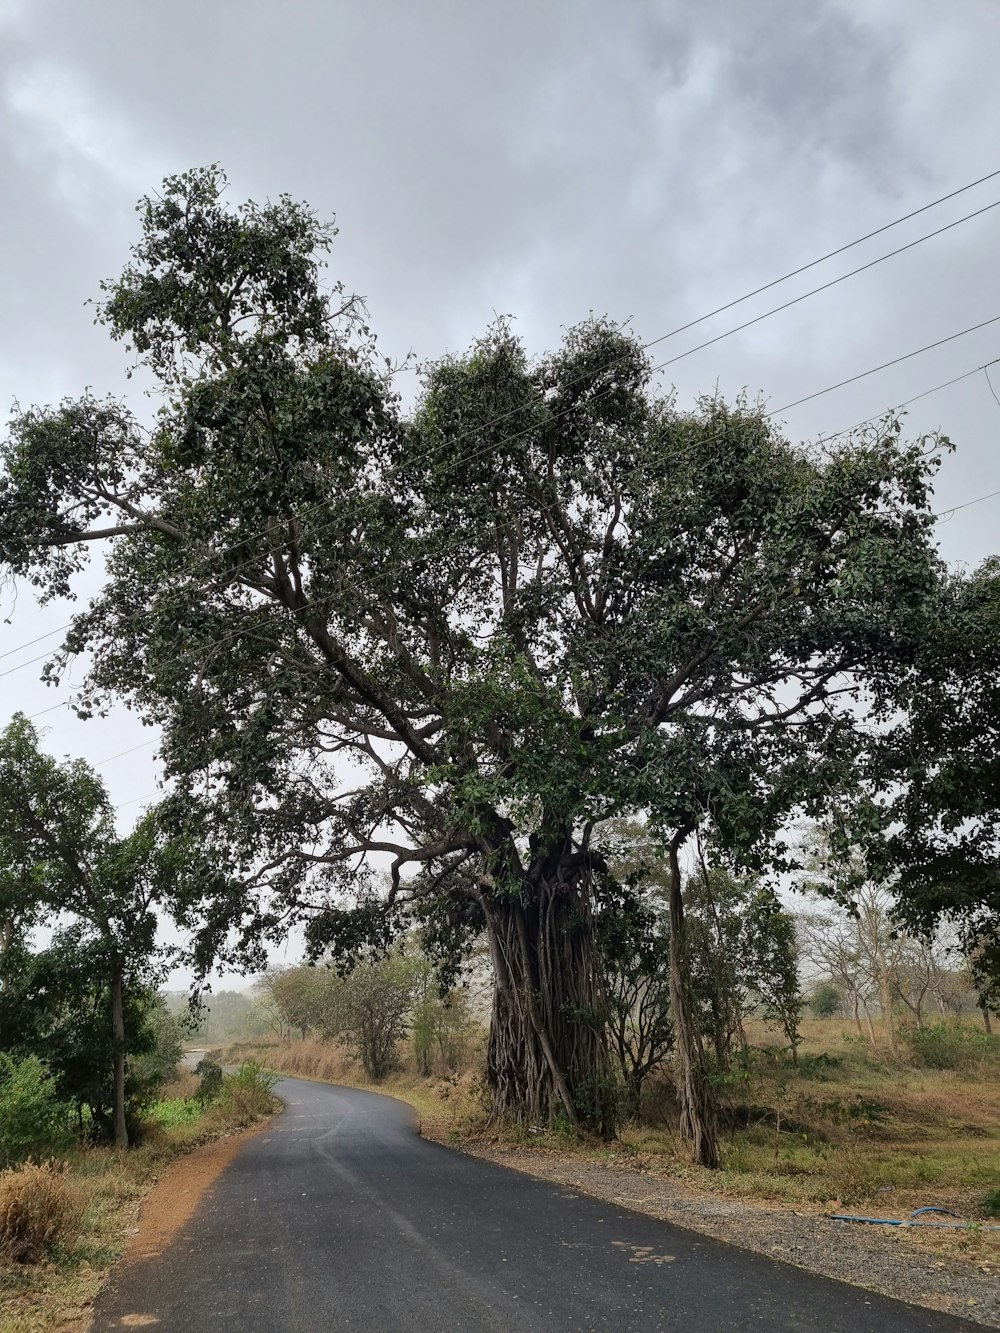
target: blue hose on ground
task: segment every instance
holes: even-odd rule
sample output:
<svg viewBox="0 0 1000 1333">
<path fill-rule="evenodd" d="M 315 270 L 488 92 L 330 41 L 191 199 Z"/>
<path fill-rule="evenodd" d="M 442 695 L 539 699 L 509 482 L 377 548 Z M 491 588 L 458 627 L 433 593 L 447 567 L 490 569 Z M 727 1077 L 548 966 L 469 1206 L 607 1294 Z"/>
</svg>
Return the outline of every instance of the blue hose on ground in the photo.
<svg viewBox="0 0 1000 1333">
<path fill-rule="evenodd" d="M 1000 1231 L 1000 1226 L 985 1226 L 977 1223 L 961 1222 L 930 1222 L 913 1220 L 924 1214 L 931 1213 L 943 1213 L 953 1217 L 958 1216 L 946 1208 L 934 1206 L 926 1206 L 913 1210 L 909 1219 L 889 1219 L 850 1215 L 831 1215 L 831 1220 L 889 1226 L 938 1228 L 943 1229 L 967 1229 L 974 1226 L 986 1231 Z"/>
</svg>

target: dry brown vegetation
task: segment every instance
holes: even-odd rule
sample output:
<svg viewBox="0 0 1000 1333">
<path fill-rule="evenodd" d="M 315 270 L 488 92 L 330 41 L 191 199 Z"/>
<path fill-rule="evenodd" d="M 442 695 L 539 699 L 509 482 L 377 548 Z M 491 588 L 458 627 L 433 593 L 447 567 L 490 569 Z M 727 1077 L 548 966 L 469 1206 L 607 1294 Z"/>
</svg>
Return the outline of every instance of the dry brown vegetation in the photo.
<svg viewBox="0 0 1000 1333">
<path fill-rule="evenodd" d="M 453 1072 L 442 1068 L 425 1077 L 419 1074 L 407 1048 L 401 1044 L 399 1068 L 382 1081 L 374 1082 L 366 1077 L 360 1061 L 341 1043 L 314 1038 L 302 1040 L 263 1043 L 238 1043 L 228 1048 L 225 1055 L 227 1061 L 249 1058 L 259 1059 L 273 1069 L 288 1075 L 380 1092 L 406 1101 L 419 1113 L 422 1131 L 429 1138 L 453 1141 L 483 1132 L 487 1122 L 485 1090 L 480 1069 L 481 1042 L 472 1044 L 470 1056 L 463 1068 Z"/>
<path fill-rule="evenodd" d="M 67 1166 L 50 1163 L 27 1163 L 0 1172 L 0 1264 L 34 1264 L 71 1244 L 76 1237 L 83 1216 L 84 1202 L 79 1188 L 69 1177 Z"/>
</svg>

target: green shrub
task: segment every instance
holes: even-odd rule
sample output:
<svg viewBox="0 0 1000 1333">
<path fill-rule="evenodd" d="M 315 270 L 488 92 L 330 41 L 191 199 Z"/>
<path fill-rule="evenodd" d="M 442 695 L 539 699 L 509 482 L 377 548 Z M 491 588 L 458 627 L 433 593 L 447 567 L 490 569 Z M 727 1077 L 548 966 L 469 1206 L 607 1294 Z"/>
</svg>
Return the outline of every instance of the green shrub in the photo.
<svg viewBox="0 0 1000 1333">
<path fill-rule="evenodd" d="M 84 1203 L 78 1190 L 67 1177 L 67 1168 L 46 1164 L 27 1163 L 0 1173 L 0 1263 L 38 1263 L 71 1240 L 78 1230 L 84 1211 Z"/>
<path fill-rule="evenodd" d="M 161 1088 L 174 1078 L 183 1054 L 183 1032 L 180 1020 L 169 1012 L 162 997 L 156 994 L 150 1001 L 145 1019 L 144 1044 L 146 1048 L 140 1053 L 132 1055 L 129 1061 L 129 1073 L 138 1093 L 151 1103 L 156 1099 Z"/>
<path fill-rule="evenodd" d="M 206 1057 L 199 1062 L 194 1071 L 199 1077 L 200 1081 L 195 1096 L 200 1102 L 205 1103 L 213 1100 L 221 1094 L 223 1085 L 223 1070 L 218 1063 Z"/>
<path fill-rule="evenodd" d="M 842 1008 L 842 996 L 837 986 L 829 980 L 816 986 L 807 999 L 808 1006 L 814 1017 L 819 1018 L 829 1018 L 835 1016 Z"/>
<path fill-rule="evenodd" d="M 195 1099 L 177 1098 L 167 1098 L 154 1103 L 149 1112 L 149 1119 L 163 1127 L 168 1128 L 198 1119 L 204 1111 L 204 1105 Z"/>
<path fill-rule="evenodd" d="M 1000 1189 L 989 1191 L 984 1197 L 982 1203 L 984 1209 L 988 1216 L 996 1218 L 1000 1218 Z"/>
<path fill-rule="evenodd" d="M 0 1167 L 22 1161 L 32 1154 L 43 1155 L 63 1151 L 73 1141 L 69 1126 L 69 1108 L 57 1096 L 55 1080 L 44 1063 L 35 1056 L 16 1059 L 0 1051 Z"/>
<path fill-rule="evenodd" d="M 841 1067 L 842 1060 L 825 1052 L 821 1052 L 814 1055 L 802 1055 L 799 1059 L 797 1070 L 802 1077 L 809 1078 L 819 1081 L 826 1081 L 830 1078 L 828 1071 Z"/>
<path fill-rule="evenodd" d="M 240 1124 L 248 1124 L 271 1113 L 273 1109 L 272 1089 L 279 1080 L 279 1075 L 268 1069 L 256 1060 L 250 1059 L 243 1063 L 235 1073 L 225 1076 L 223 1080 L 222 1101 Z"/>
<path fill-rule="evenodd" d="M 996 1039 L 974 1027 L 960 1022 L 940 1022 L 912 1032 L 909 1037 L 914 1063 L 929 1069 L 948 1070 L 961 1069 L 984 1061 L 996 1055 L 998 1047 Z"/>
</svg>

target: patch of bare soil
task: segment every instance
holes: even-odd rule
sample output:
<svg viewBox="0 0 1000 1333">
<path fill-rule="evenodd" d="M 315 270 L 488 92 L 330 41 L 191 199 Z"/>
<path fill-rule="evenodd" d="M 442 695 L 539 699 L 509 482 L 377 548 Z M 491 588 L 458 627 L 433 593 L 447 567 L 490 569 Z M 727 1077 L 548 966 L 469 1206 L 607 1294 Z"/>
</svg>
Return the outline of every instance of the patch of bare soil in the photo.
<svg viewBox="0 0 1000 1333">
<path fill-rule="evenodd" d="M 831 1221 L 827 1216 L 696 1193 L 679 1180 L 618 1164 L 599 1163 L 551 1150 L 514 1147 L 483 1140 L 457 1142 L 442 1136 L 441 1142 L 475 1156 L 722 1240 L 748 1250 L 889 1296 L 958 1315 L 987 1326 L 1000 1328 L 1000 1233 L 934 1232 L 934 1251 L 920 1248 L 928 1233 L 912 1228 L 869 1226 Z M 942 1258 L 941 1242 L 946 1236 L 953 1252 Z M 435 1139 L 434 1126 L 424 1123 L 423 1133 Z"/>
<path fill-rule="evenodd" d="M 135 1232 L 119 1262 L 125 1264 L 157 1257 L 189 1220 L 205 1192 L 243 1148 L 248 1139 L 261 1132 L 271 1123 L 264 1119 L 254 1126 L 200 1146 L 173 1163 L 141 1203 Z"/>
</svg>

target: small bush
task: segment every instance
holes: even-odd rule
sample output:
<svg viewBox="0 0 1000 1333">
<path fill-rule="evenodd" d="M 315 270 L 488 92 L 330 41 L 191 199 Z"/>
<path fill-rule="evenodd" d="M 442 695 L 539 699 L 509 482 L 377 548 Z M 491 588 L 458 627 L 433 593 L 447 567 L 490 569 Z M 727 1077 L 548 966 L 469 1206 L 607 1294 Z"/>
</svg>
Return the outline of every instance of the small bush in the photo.
<svg viewBox="0 0 1000 1333">
<path fill-rule="evenodd" d="M 204 1103 L 214 1100 L 221 1094 L 223 1086 L 223 1070 L 218 1063 L 206 1057 L 199 1062 L 195 1069 L 195 1073 L 199 1076 L 198 1090 L 195 1094 L 198 1100 Z"/>
<path fill-rule="evenodd" d="M 54 1079 L 45 1064 L 33 1055 L 19 1060 L 0 1052 L 0 1168 L 25 1160 L 30 1155 L 43 1155 L 63 1151 L 72 1140 L 68 1107 L 58 1099 Z"/>
<path fill-rule="evenodd" d="M 807 1002 L 810 1010 L 817 1019 L 829 1018 L 839 1013 L 842 1007 L 842 996 L 837 986 L 829 981 L 818 984 L 808 997 Z"/>
<path fill-rule="evenodd" d="M 31 1264 L 39 1262 L 74 1238 L 82 1220 L 84 1204 L 80 1193 L 67 1177 L 67 1168 L 48 1163 L 37 1165 L 30 1162 L 0 1173 L 0 1264 Z"/>
<path fill-rule="evenodd" d="M 869 1130 L 878 1129 L 886 1125 L 889 1119 L 889 1106 L 875 1099 L 867 1097 L 857 1092 L 851 1100 L 845 1101 L 838 1097 L 819 1103 L 810 1098 L 804 1098 L 804 1106 L 816 1111 L 823 1117 L 850 1130 Z"/>
<path fill-rule="evenodd" d="M 985 1032 L 960 1022 L 946 1023 L 942 1022 L 911 1032 L 909 1039 L 915 1064 L 925 1068 L 943 1070 L 963 1069 L 989 1059 L 997 1050 L 997 1041 Z"/>
<path fill-rule="evenodd" d="M 240 1124 L 247 1124 L 271 1113 L 273 1108 L 271 1092 L 280 1077 L 256 1060 L 250 1059 L 243 1063 L 236 1072 L 223 1078 L 222 1101 Z"/>
<path fill-rule="evenodd" d="M 1000 1218 L 1000 1188 L 989 1192 L 985 1195 L 982 1202 L 984 1210 L 989 1217 Z"/>
<path fill-rule="evenodd" d="M 843 1062 L 840 1058 L 831 1056 L 825 1052 L 821 1052 L 814 1055 L 804 1055 L 800 1057 L 798 1065 L 798 1072 L 802 1078 L 809 1078 L 819 1081 L 829 1081 L 829 1071 L 840 1068 Z"/>
</svg>

